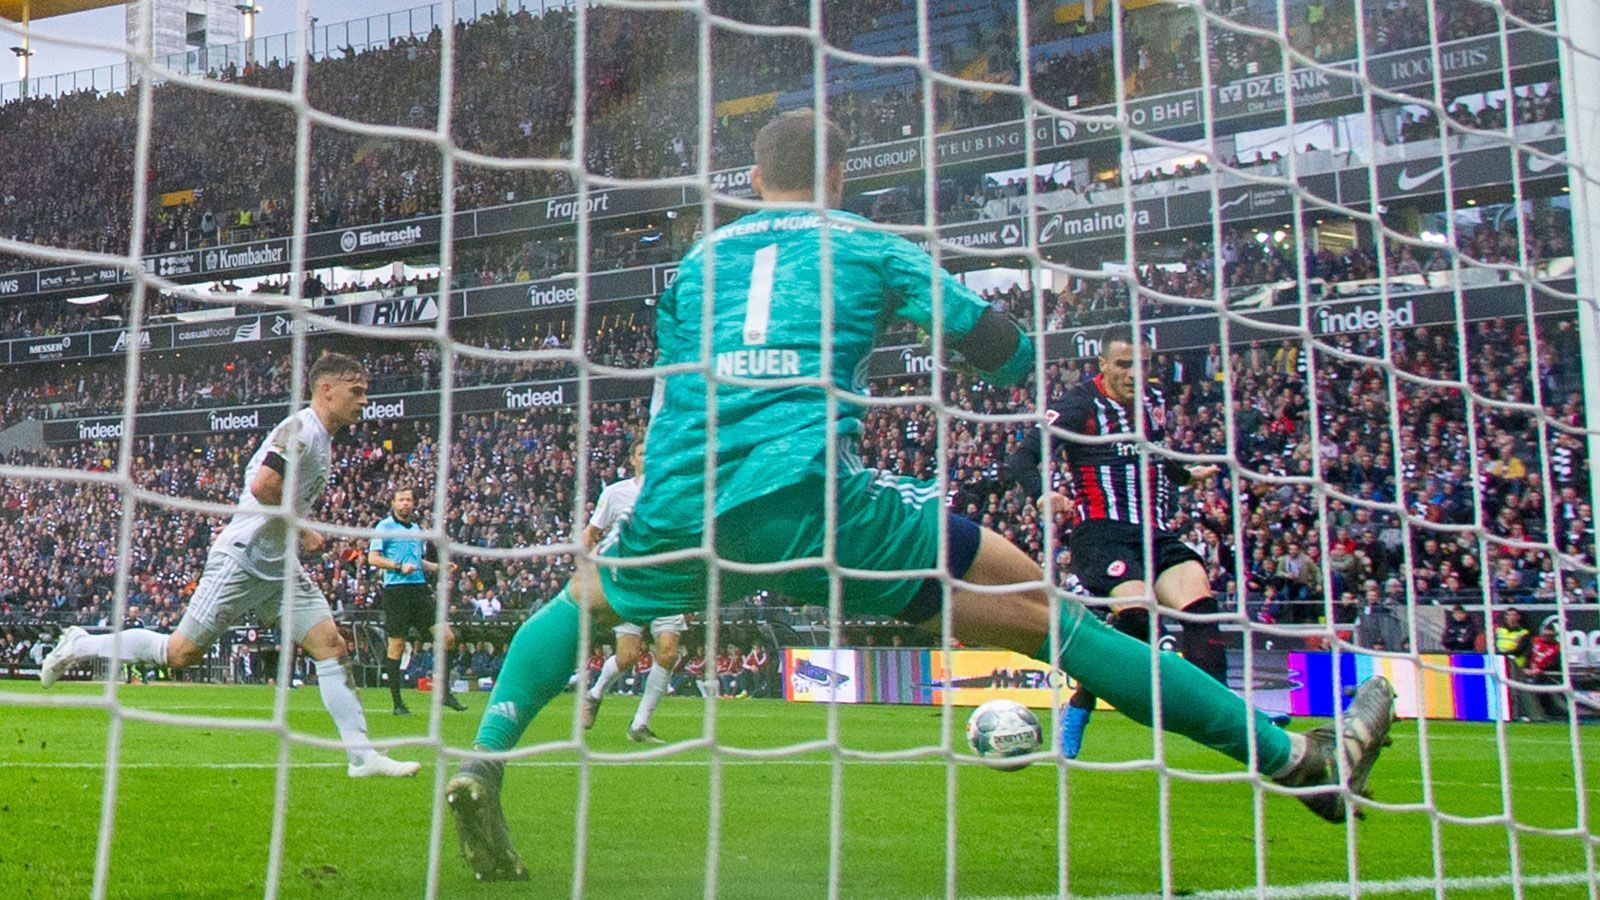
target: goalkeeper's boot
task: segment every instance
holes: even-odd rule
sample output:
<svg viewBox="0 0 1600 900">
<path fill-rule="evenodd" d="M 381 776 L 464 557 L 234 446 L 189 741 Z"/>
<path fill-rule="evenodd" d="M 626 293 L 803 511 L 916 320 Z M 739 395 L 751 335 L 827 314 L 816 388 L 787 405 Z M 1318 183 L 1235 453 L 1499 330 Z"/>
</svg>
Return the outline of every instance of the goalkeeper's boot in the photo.
<svg viewBox="0 0 1600 900">
<path fill-rule="evenodd" d="M 467 711 L 468 707 L 452 692 L 444 694 L 441 702 L 443 706 L 449 709 L 462 712 Z"/>
<path fill-rule="evenodd" d="M 42 686 L 46 688 L 53 686 L 67 670 L 82 657 L 76 653 L 75 647 L 78 641 L 88 634 L 82 627 L 72 626 L 65 630 L 54 647 L 42 662 L 39 676 Z"/>
<path fill-rule="evenodd" d="M 1375 675 L 1360 686 L 1342 718 L 1344 732 L 1340 735 L 1333 721 L 1305 733 L 1306 751 L 1300 763 L 1275 781 L 1287 787 L 1308 788 L 1323 785 L 1325 789 L 1296 794 L 1297 798 L 1320 817 L 1337 824 L 1347 818 L 1347 805 L 1340 779 L 1339 756 L 1342 752 L 1349 793 L 1357 796 L 1371 797 L 1366 782 L 1382 748 L 1390 743 L 1388 735 L 1393 718 L 1394 690 L 1387 678 Z M 1364 815 L 1357 809 L 1357 818 Z"/>
<path fill-rule="evenodd" d="M 446 795 L 458 832 L 461 854 L 479 881 L 527 881 L 528 872 L 521 858 L 512 846 L 500 801 L 500 792 L 505 764 L 495 760 L 473 759 L 465 762 L 446 786 Z"/>
<path fill-rule="evenodd" d="M 377 752 L 371 752 L 365 762 L 357 764 L 353 762 L 348 765 L 347 774 L 353 778 L 362 778 L 379 776 L 399 778 L 416 776 L 422 765 L 415 761 L 399 761 Z"/>
<path fill-rule="evenodd" d="M 1069 704 L 1064 708 L 1061 720 L 1061 755 L 1068 759 L 1076 759 L 1081 751 L 1084 736 L 1093 710 Z"/>
<path fill-rule="evenodd" d="M 599 698 L 592 697 L 586 690 L 581 696 L 582 705 L 581 712 L 581 724 L 584 729 L 592 728 L 596 720 L 598 711 L 602 704 L 603 697 Z"/>
</svg>

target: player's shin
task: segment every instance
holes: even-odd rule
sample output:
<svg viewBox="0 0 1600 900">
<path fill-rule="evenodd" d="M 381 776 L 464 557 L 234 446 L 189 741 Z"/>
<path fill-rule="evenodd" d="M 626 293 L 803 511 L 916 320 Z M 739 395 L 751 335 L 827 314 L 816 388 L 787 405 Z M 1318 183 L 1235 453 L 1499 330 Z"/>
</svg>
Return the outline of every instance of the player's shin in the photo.
<svg viewBox="0 0 1600 900">
<path fill-rule="evenodd" d="M 121 634 L 120 657 L 124 662 L 160 666 L 168 666 L 168 655 L 167 651 L 168 635 L 140 628 L 124 630 Z M 77 656 L 112 658 L 114 633 L 97 635 L 82 634 L 73 649 Z"/>
<path fill-rule="evenodd" d="M 321 698 L 346 746 L 350 761 L 355 765 L 364 764 L 373 752 L 368 740 L 367 723 L 348 665 L 348 657 L 341 656 L 318 660 L 315 664 Z"/>
<path fill-rule="evenodd" d="M 385 670 L 393 704 L 398 709 L 405 705 L 401 693 L 401 682 L 400 661 L 399 657 L 385 657 Z"/>
<path fill-rule="evenodd" d="M 478 729 L 475 744 L 483 749 L 501 751 L 513 748 L 539 710 L 563 690 L 572 671 L 579 638 L 579 608 L 566 588 L 519 628 L 511 643 L 503 666 Z"/>
<path fill-rule="evenodd" d="M 1248 717 L 1255 716 L 1258 769 L 1271 775 L 1286 768 L 1291 756 L 1291 736 L 1201 670 L 1171 653 L 1160 653 L 1161 725 L 1166 731 L 1181 734 L 1244 763 L 1249 761 Z M 1060 626 L 1060 666 L 1086 688 L 1103 698 L 1127 716 L 1148 725 L 1154 722 L 1150 646 L 1101 623 L 1078 603 L 1069 599 L 1062 606 Z M 1034 656 L 1048 661 L 1050 646 L 1048 639 Z"/>
<path fill-rule="evenodd" d="M 670 672 L 658 663 L 652 665 L 646 681 L 643 696 L 634 716 L 631 727 L 637 729 L 647 727 L 655 709 L 660 700 L 667 692 L 670 681 Z"/>
<path fill-rule="evenodd" d="M 1228 673 L 1226 652 L 1220 628 L 1215 621 L 1186 621 L 1182 622 L 1182 632 L 1179 639 L 1179 647 L 1184 658 L 1226 686 Z M 1184 607 L 1183 612 L 1195 614 L 1215 614 L 1221 610 L 1217 602 L 1213 597 L 1205 597 Z"/>
</svg>

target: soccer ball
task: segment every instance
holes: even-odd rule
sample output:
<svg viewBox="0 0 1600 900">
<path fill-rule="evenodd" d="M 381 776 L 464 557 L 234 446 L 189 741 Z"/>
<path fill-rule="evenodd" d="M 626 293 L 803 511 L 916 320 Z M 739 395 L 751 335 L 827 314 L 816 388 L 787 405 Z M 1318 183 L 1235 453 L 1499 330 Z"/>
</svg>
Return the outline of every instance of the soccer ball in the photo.
<svg viewBox="0 0 1600 900">
<path fill-rule="evenodd" d="M 975 754 L 984 759 L 999 760 L 1037 752 L 1042 742 L 1042 730 L 1039 720 L 1026 706 L 1013 700 L 997 699 L 984 703 L 973 712 L 967 724 L 967 736 L 969 744 Z M 1005 768 L 1016 768 L 1027 763 L 1019 763 Z"/>
</svg>

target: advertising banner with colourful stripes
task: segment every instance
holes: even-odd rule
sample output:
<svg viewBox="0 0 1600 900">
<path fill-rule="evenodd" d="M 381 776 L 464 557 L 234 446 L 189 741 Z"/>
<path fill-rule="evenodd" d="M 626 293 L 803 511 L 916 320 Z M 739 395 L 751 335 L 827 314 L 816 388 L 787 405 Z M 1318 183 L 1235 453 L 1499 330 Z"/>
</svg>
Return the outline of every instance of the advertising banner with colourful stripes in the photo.
<svg viewBox="0 0 1600 900">
<path fill-rule="evenodd" d="M 1402 718 L 1450 719 L 1468 721 L 1510 720 L 1511 707 L 1503 678 L 1499 677 L 1505 659 L 1481 654 L 1426 654 L 1419 657 L 1421 665 L 1409 658 L 1380 657 L 1354 653 L 1288 653 L 1287 660 L 1291 685 L 1289 711 L 1296 716 L 1332 716 L 1336 698 L 1347 707 L 1351 689 L 1373 675 L 1384 675 L 1396 686 L 1396 715 Z"/>
<path fill-rule="evenodd" d="M 947 693 L 953 706 L 972 707 L 996 698 L 1012 699 L 1038 710 L 1063 701 L 1070 691 L 1060 673 L 1029 657 L 1008 651 L 958 649 L 947 651 L 923 648 L 785 648 L 783 655 L 784 699 L 799 702 L 821 702 L 941 705 Z M 1254 701 L 1263 710 L 1315 717 L 1333 716 L 1336 701 L 1347 705 L 1352 688 L 1373 675 L 1386 676 L 1397 688 L 1396 710 L 1399 717 L 1480 721 L 1509 720 L 1512 709 L 1503 678 L 1490 674 L 1499 671 L 1504 660 L 1481 654 L 1426 654 L 1416 659 L 1383 657 L 1352 653 L 1256 651 Z M 1233 688 L 1240 689 L 1241 661 L 1232 653 Z"/>
<path fill-rule="evenodd" d="M 1047 665 L 1020 654 L 1007 651 L 957 649 L 946 651 L 917 648 L 860 648 L 832 651 L 825 648 L 786 648 L 783 655 L 784 699 L 800 702 L 827 702 L 831 697 L 842 703 L 877 703 L 923 705 L 943 705 L 947 691 L 954 706 L 976 706 L 993 699 L 1008 698 L 1035 708 L 1047 708 L 1057 701 L 1052 685 L 1060 679 Z"/>
</svg>

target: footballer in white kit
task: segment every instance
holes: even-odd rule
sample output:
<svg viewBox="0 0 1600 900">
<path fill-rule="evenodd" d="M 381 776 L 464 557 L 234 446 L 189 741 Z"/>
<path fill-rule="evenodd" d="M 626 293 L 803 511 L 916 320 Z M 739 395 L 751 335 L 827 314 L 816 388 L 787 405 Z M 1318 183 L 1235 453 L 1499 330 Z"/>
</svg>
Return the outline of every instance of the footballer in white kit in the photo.
<svg viewBox="0 0 1600 900">
<path fill-rule="evenodd" d="M 628 730 L 628 738 L 641 743 L 662 743 L 648 726 L 655 708 L 670 686 L 671 674 L 678 661 L 682 634 L 687 628 L 686 616 L 680 614 L 656 618 L 651 623 L 653 657 L 643 696 Z M 593 551 L 619 528 L 632 514 L 644 481 L 644 441 L 640 439 L 634 443 L 630 455 L 634 476 L 614 482 L 603 489 L 583 536 L 586 548 Z M 614 627 L 616 642 L 615 653 L 607 658 L 599 676 L 587 691 L 582 717 L 584 728 L 592 727 L 606 690 L 622 673 L 633 669 L 643 650 L 643 630 L 640 624 L 625 622 Z"/>
<path fill-rule="evenodd" d="M 298 457 L 294 510 L 308 512 L 327 484 L 331 468 L 332 436 L 317 414 L 309 407 L 285 419 L 271 433 L 245 466 L 245 486 L 237 501 L 239 509 L 214 541 L 201 578 L 176 631 L 199 647 L 210 648 L 227 628 L 241 621 L 247 613 L 255 611 L 264 625 L 278 621 L 284 579 L 292 579 L 287 614 L 289 637 L 298 645 L 315 624 L 332 617 L 331 608 L 321 591 L 312 583 L 299 563 L 298 553 L 287 553 L 288 521 L 271 515 L 249 487 L 264 466 L 284 476 L 290 455 Z"/>
<path fill-rule="evenodd" d="M 394 760 L 370 747 L 364 713 L 347 666 L 349 650 L 335 624 L 328 601 L 299 564 L 299 555 L 322 552 L 327 540 L 315 531 L 300 529 L 295 552 L 289 551 L 289 520 L 270 511 L 288 499 L 294 515 L 307 515 L 329 481 L 334 433 L 359 421 L 367 399 L 368 376 L 361 362 L 350 356 L 329 352 L 317 359 L 307 376 L 311 391 L 311 404 L 276 426 L 248 462 L 237 511 L 213 542 L 200 580 L 174 634 L 169 635 L 141 628 L 94 635 L 77 626 L 67 629 L 41 667 L 41 682 L 49 688 L 74 664 L 89 657 L 132 662 L 178 669 L 199 663 L 224 631 L 253 610 L 265 625 L 283 619 L 285 633 L 315 661 L 319 691 L 348 751 L 350 777 L 415 775 L 421 764 Z M 292 472 L 294 492 L 291 499 L 284 496 Z"/>
</svg>

